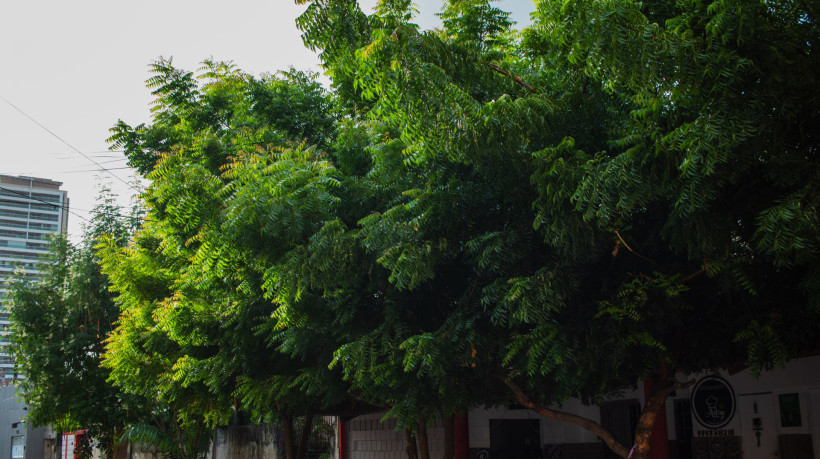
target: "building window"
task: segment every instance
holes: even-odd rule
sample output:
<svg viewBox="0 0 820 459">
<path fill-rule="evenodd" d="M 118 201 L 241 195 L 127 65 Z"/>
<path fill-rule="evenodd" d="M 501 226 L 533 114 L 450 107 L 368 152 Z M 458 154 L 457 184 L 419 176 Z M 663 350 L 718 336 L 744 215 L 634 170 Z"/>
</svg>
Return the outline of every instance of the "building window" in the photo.
<svg viewBox="0 0 820 459">
<path fill-rule="evenodd" d="M 802 421 L 799 394 L 795 393 L 779 394 L 779 402 L 781 421 L 781 427 L 802 427 Z"/>
<path fill-rule="evenodd" d="M 11 440 L 11 459 L 25 459 L 25 436 L 14 436 Z"/>
</svg>

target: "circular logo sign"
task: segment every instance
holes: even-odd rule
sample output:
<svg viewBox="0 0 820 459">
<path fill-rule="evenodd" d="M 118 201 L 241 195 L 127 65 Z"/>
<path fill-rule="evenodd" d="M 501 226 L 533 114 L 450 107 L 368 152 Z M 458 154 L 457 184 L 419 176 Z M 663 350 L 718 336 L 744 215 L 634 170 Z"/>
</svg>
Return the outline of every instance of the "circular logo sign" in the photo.
<svg viewBox="0 0 820 459">
<path fill-rule="evenodd" d="M 694 387 L 691 398 L 691 404 L 693 413 L 698 422 L 703 426 L 710 429 L 718 429 L 729 423 L 732 419 L 735 413 L 736 406 L 734 393 L 730 385 L 724 379 L 714 376 L 709 376 L 701 379 Z"/>
</svg>

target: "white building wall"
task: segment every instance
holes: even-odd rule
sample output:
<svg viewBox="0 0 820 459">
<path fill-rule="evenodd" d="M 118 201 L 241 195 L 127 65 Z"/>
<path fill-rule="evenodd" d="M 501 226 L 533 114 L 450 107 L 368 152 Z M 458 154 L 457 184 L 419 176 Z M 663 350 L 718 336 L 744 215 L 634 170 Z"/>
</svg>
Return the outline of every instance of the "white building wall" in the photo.
<svg viewBox="0 0 820 459">
<path fill-rule="evenodd" d="M 692 429 L 694 436 L 712 437 L 719 435 L 742 437 L 743 459 L 781 458 L 778 448 L 781 435 L 808 434 L 812 436 L 814 457 L 820 459 L 820 356 L 791 360 L 783 367 L 765 373 L 754 379 L 749 369 L 732 375 L 721 371 L 717 375 L 729 383 L 735 395 L 736 411 L 731 421 L 718 432 L 699 425 L 693 416 Z M 540 419 L 540 445 L 600 444 L 600 440 L 589 432 L 575 425 L 546 418 L 526 409 L 509 409 L 503 406 L 471 410 L 468 416 L 470 449 L 490 449 L 490 419 Z M 404 431 L 395 431 L 395 420 L 380 421 L 384 413 L 358 417 L 346 423 L 349 459 L 404 459 L 406 442 Z M 800 426 L 782 426 L 780 396 L 786 394 L 798 394 L 800 410 Z M 675 415 L 675 400 L 690 401 L 693 388 L 676 391 L 666 402 L 668 439 L 676 440 Z M 601 423 L 601 408 L 597 406 L 585 406 L 577 398 L 554 408 L 580 415 Z M 443 451 L 443 427 L 438 423 L 428 428 L 432 457 L 440 456 Z M 625 392 L 617 400 L 637 400 L 643 408 L 645 395 L 642 382 L 633 390 Z M 679 375 L 679 380 L 698 379 L 711 375 L 705 373 L 687 376 Z M 756 434 L 757 430 L 761 432 L 759 447 Z"/>
<path fill-rule="evenodd" d="M 778 439 L 780 435 L 799 434 L 811 434 L 813 438 L 813 449 L 815 458 L 820 458 L 820 356 L 792 360 L 783 367 L 762 373 L 759 378 L 754 378 L 750 369 L 734 374 L 723 371 L 716 374 L 728 382 L 734 391 L 737 408 L 734 416 L 728 424 L 720 429 L 741 437 L 745 459 L 770 458 L 778 454 Z M 801 425 L 796 427 L 784 427 L 781 418 L 780 395 L 797 394 L 800 402 Z M 674 400 L 691 398 L 693 387 L 675 392 L 675 396 L 668 399 L 666 403 L 668 434 L 670 439 L 676 439 L 674 412 Z M 693 419 L 693 429 L 695 437 L 708 436 L 715 433 Z M 698 379 L 707 375 L 707 373 L 688 377 Z M 757 431 L 761 433 L 759 446 L 756 435 Z M 679 376 L 680 380 L 685 380 L 686 376 Z M 755 418 L 759 419 L 759 423 L 755 425 Z"/>
</svg>

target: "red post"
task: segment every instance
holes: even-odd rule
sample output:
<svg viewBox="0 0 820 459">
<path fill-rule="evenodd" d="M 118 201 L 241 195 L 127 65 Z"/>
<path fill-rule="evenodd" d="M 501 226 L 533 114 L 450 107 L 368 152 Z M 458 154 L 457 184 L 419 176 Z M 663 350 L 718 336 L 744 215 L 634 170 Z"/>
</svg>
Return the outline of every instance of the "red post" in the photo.
<svg viewBox="0 0 820 459">
<path fill-rule="evenodd" d="M 650 455 L 651 459 L 670 459 L 665 402 L 658 412 L 655 422 L 650 443 Z M 644 381 L 644 388 L 645 402 L 649 398 L 652 388 L 652 381 L 648 379 Z"/>
<path fill-rule="evenodd" d="M 454 429 L 454 459 L 468 459 L 469 455 L 469 430 L 467 414 L 458 414 L 455 416 Z"/>
<path fill-rule="evenodd" d="M 341 418 L 337 418 L 338 420 L 338 432 L 339 444 L 338 442 L 339 450 L 339 459 L 348 459 L 347 435 L 346 422 L 342 421 Z"/>
</svg>

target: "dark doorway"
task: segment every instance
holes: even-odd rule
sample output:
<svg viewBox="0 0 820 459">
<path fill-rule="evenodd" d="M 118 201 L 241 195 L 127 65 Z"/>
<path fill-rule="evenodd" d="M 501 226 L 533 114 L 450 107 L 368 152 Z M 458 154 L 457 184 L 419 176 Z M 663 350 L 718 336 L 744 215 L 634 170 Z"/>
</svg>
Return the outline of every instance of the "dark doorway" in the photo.
<svg viewBox="0 0 820 459">
<path fill-rule="evenodd" d="M 641 406 L 638 400 L 632 399 L 620 400 L 606 402 L 601 405 L 601 424 L 603 428 L 610 432 L 617 441 L 629 448 L 633 445 L 637 425 L 641 412 Z M 607 459 L 611 458 L 616 459 L 619 457 L 607 447 L 605 455 Z"/>
<path fill-rule="evenodd" d="M 674 413 L 676 437 L 675 441 L 670 441 L 670 454 L 673 458 L 682 459 L 693 459 L 692 447 L 693 431 L 691 403 L 689 399 L 674 399 Z"/>
<path fill-rule="evenodd" d="M 492 459 L 541 459 L 540 425 L 538 419 L 490 419 L 490 442 Z"/>
</svg>

